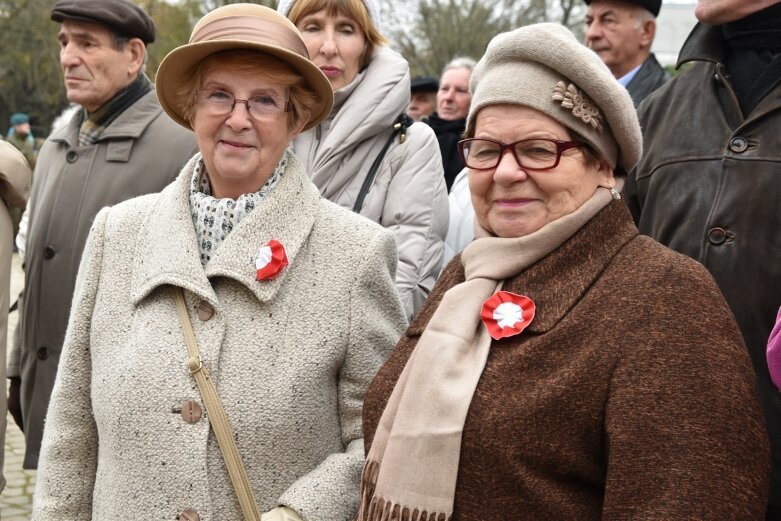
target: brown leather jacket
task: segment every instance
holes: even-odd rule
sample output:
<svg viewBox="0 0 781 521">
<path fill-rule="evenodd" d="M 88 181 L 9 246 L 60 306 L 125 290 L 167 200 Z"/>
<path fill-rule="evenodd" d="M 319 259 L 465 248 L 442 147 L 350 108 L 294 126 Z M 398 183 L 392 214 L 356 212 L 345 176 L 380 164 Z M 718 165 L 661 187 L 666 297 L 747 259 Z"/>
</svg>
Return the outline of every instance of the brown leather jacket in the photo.
<svg viewBox="0 0 781 521">
<path fill-rule="evenodd" d="M 781 507 L 781 397 L 771 384 L 765 354 L 768 337 L 781 301 L 781 130 L 781 84 L 776 86 L 746 117 L 742 114 L 724 67 L 724 43 L 720 29 L 700 24 L 695 28 L 681 51 L 678 65 L 689 64 L 683 72 L 654 93 L 640 106 L 639 117 L 644 133 L 644 154 L 635 172 L 631 173 L 624 190 L 628 204 L 641 233 L 651 236 L 660 242 L 701 262 L 715 278 L 739 324 L 755 368 L 769 432 L 775 452 L 770 504 Z"/>
</svg>

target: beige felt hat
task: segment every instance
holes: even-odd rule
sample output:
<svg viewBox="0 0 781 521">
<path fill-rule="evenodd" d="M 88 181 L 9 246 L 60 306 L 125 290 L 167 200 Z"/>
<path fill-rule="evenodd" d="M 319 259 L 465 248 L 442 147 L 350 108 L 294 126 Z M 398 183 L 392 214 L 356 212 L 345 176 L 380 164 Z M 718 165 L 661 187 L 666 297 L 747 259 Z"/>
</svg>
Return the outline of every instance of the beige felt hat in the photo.
<svg viewBox="0 0 781 521">
<path fill-rule="evenodd" d="M 495 36 L 488 45 L 485 54 L 475 68 L 470 80 L 470 90 L 473 95 L 467 121 L 466 136 L 474 135 L 477 115 L 483 107 L 499 104 L 517 104 L 534 108 L 580 134 L 609 162 L 610 166 L 628 172 L 638 163 L 642 150 L 642 136 L 635 109 L 630 96 L 595 53 L 580 43 L 568 29 L 558 24 L 542 23 L 524 27 Z"/>
<path fill-rule="evenodd" d="M 217 52 L 233 49 L 244 49 L 255 50 L 269 54 L 285 62 L 301 75 L 304 81 L 315 94 L 317 102 L 304 130 L 314 127 L 329 115 L 333 106 L 333 91 L 330 82 L 318 67 L 311 62 L 301 34 L 292 22 L 274 10 L 260 5 L 241 3 L 222 6 L 205 15 L 194 27 L 189 42 L 171 51 L 160 64 L 156 78 L 157 94 L 162 107 L 171 118 L 188 129 L 192 126 L 183 116 L 186 101 L 178 93 L 187 73 L 206 57 Z"/>
</svg>

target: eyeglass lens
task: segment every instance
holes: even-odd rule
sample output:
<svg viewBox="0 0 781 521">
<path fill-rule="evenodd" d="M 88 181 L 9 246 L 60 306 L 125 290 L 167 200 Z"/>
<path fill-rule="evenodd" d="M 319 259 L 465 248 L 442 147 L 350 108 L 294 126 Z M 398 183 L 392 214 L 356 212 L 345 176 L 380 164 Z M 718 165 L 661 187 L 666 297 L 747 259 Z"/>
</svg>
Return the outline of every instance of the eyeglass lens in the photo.
<svg viewBox="0 0 781 521">
<path fill-rule="evenodd" d="M 552 168 L 557 164 L 559 157 L 557 141 L 541 139 L 524 140 L 506 145 L 490 140 L 482 139 L 473 139 L 464 145 L 464 154 L 467 167 L 478 169 L 494 168 L 499 164 L 504 149 L 510 148 L 519 164 L 523 167 L 534 169 Z"/>
<path fill-rule="evenodd" d="M 254 116 L 265 116 L 286 111 L 287 100 L 271 94 L 261 94 L 246 100 L 236 99 L 231 93 L 216 89 L 202 90 L 198 92 L 198 100 L 209 107 L 212 113 L 222 115 L 230 113 L 235 107 L 236 103 L 245 103 L 250 114 Z"/>
</svg>

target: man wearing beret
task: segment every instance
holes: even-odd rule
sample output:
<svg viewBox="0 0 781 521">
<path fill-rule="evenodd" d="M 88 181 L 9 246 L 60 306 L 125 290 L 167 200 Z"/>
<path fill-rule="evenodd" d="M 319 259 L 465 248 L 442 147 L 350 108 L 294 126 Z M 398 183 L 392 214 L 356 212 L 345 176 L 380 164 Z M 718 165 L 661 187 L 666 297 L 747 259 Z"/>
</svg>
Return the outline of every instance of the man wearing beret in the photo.
<svg viewBox="0 0 781 521">
<path fill-rule="evenodd" d="M 21 151 L 31 168 L 34 167 L 36 157 L 42 143 L 42 140 L 35 138 L 32 133 L 30 125 L 30 120 L 27 114 L 23 113 L 13 113 L 9 120 L 10 128 L 7 137 L 8 141 Z"/>
<path fill-rule="evenodd" d="M 29 116 L 24 113 L 15 113 L 11 115 L 9 122 L 10 126 L 6 139 L 23 154 L 30 168 L 34 168 L 38 153 L 43 143 L 43 140 L 34 136 L 31 129 L 30 120 Z M 13 227 L 13 237 L 15 237 L 19 227 L 24 208 L 14 206 L 9 203 L 8 208 L 11 215 Z"/>
<path fill-rule="evenodd" d="M 69 122 L 51 134 L 41 149 L 36 165 L 27 217 L 28 223 L 25 248 L 26 287 L 20 315 L 21 346 L 9 361 L 9 408 L 17 421 L 21 420 L 26 439 L 25 469 L 37 467 L 45 415 L 65 335 L 78 267 L 92 221 L 101 208 L 140 195 L 159 191 L 174 179 L 183 165 L 197 150 L 193 135 L 168 118 L 159 106 L 154 89 L 144 71 L 147 45 L 155 40 L 155 26 L 148 14 L 128 0 L 57 0 L 50 17 L 59 24 L 60 60 L 68 100 L 82 107 Z"/>
<path fill-rule="evenodd" d="M 677 66 L 687 65 L 676 77 L 654 93 L 639 107 L 638 113 L 644 133 L 644 155 L 624 187 L 626 199 L 640 232 L 702 263 L 712 273 L 739 324 L 755 370 L 771 446 L 773 469 L 766 520 L 781 520 L 781 395 L 772 383 L 765 352 L 781 301 L 781 4 L 778 0 L 699 0 L 694 11 L 699 21 L 682 47 Z"/>
<path fill-rule="evenodd" d="M 407 110 L 407 114 L 415 121 L 419 121 L 431 115 L 436 109 L 436 98 L 439 87 L 439 83 L 436 78 L 426 77 L 414 77 L 411 81 L 411 98 Z"/>
<path fill-rule="evenodd" d="M 661 5 L 661 0 L 585 0 L 588 5 L 588 11 L 585 19 L 587 27 L 585 38 L 586 45 L 597 53 L 618 80 L 628 91 L 636 107 L 647 96 L 666 82 L 670 78 L 650 51 L 655 35 L 656 21 Z"/>
</svg>

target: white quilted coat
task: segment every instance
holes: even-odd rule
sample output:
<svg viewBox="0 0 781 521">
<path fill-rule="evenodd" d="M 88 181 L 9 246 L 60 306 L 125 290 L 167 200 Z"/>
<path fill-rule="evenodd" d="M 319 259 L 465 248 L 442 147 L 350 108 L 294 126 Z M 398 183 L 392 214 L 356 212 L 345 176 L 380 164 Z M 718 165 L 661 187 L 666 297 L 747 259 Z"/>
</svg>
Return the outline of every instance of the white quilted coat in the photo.
<svg viewBox="0 0 781 521">
<path fill-rule="evenodd" d="M 439 274 L 448 222 L 448 203 L 440 149 L 432 129 L 424 123 L 415 123 L 408 129 L 405 141 L 394 140 L 383 159 L 360 213 L 392 231 L 396 240 L 399 257 L 396 285 L 408 316 L 412 316 L 429 294 Z M 397 116 L 406 110 L 410 96 L 409 66 L 404 58 L 389 48 L 382 46 L 377 49 L 368 67 L 350 84 L 335 93 L 336 106 L 329 119 L 299 136 L 294 142 L 294 150 L 305 165 L 314 183 L 326 198 L 344 207 L 352 209 L 368 171 L 390 136 Z"/>
</svg>

